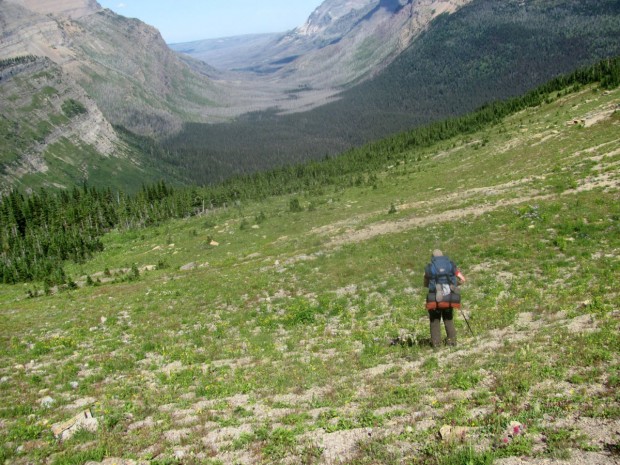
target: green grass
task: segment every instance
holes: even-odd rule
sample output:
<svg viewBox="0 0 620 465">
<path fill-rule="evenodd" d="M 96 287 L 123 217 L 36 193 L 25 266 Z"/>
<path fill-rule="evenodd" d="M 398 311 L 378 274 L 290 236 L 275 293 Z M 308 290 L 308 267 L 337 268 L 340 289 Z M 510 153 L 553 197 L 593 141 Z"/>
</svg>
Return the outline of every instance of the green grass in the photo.
<svg viewBox="0 0 620 465">
<path fill-rule="evenodd" d="M 181 463 L 232 463 L 245 460 L 255 463 L 323 463 L 335 453 L 347 463 L 486 464 L 507 456 L 567 459 L 576 449 L 586 453 L 602 450 L 582 428 L 581 419 L 599 427 L 620 418 L 618 391 L 620 372 L 616 278 L 620 268 L 619 120 L 613 116 L 587 128 L 566 124 L 618 103 L 619 90 L 607 93 L 586 89 L 508 118 L 500 125 L 464 139 L 460 137 L 420 151 L 402 153 L 403 163 L 391 163 L 372 183 L 271 198 L 141 230 L 105 235 L 105 251 L 86 263 L 66 267 L 80 288 L 30 299 L 27 293 L 41 283 L 0 287 L 0 462 L 69 464 L 114 457 L 175 464 L 174 452 L 186 454 Z M 475 336 L 471 335 L 460 312 L 456 316 L 459 346 L 431 351 L 422 282 L 424 263 L 438 246 L 458 263 L 469 280 L 463 289 L 464 310 Z M 54 440 L 49 427 L 90 406 L 101 425 L 96 433 L 82 432 L 66 443 Z M 436 438 L 443 424 L 471 428 L 464 443 L 444 443 Z M 511 420 L 525 424 L 523 436 L 506 437 Z M 48 408 L 40 403 L 46 395 L 55 400 Z"/>
</svg>

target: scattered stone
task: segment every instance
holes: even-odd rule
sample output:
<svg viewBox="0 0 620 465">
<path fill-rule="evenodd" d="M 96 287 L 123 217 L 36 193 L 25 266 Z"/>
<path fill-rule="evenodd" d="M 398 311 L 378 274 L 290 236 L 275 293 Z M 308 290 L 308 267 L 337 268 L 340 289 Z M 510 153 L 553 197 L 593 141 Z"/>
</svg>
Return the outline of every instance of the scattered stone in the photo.
<svg viewBox="0 0 620 465">
<path fill-rule="evenodd" d="M 76 400 L 72 403 L 65 406 L 64 407 L 65 410 L 74 411 L 80 409 L 82 409 L 88 406 L 95 404 L 96 400 L 95 398 L 91 397 L 85 397 Z"/>
<path fill-rule="evenodd" d="M 197 266 L 195 262 L 192 262 L 185 265 L 180 268 L 181 271 L 189 271 L 194 270 Z"/>
<path fill-rule="evenodd" d="M 102 325 L 105 325 L 106 321 L 107 323 L 107 318 L 105 316 L 101 316 L 100 321 Z"/>
<path fill-rule="evenodd" d="M 187 452 L 186 450 L 182 449 L 175 449 L 174 453 L 173 455 L 175 459 L 180 461 L 186 457 L 188 453 Z"/>
<path fill-rule="evenodd" d="M 128 431 L 138 430 L 146 428 L 151 428 L 155 426 L 155 423 L 152 417 L 149 417 L 144 420 L 136 422 L 133 423 L 128 426 Z"/>
<path fill-rule="evenodd" d="M 46 396 L 39 401 L 41 406 L 44 408 L 50 408 L 55 402 L 55 401 L 52 397 L 48 396 Z"/>
<path fill-rule="evenodd" d="M 85 465 L 145 465 L 149 463 L 145 461 L 137 461 L 129 459 L 113 458 L 107 458 L 101 462 L 97 462 L 91 461 L 86 462 Z"/>
<path fill-rule="evenodd" d="M 96 432 L 98 428 L 98 420 L 94 418 L 90 410 L 85 410 L 69 420 L 52 425 L 51 429 L 55 437 L 63 441 L 71 438 L 78 430 L 86 430 L 90 432 Z"/>
<path fill-rule="evenodd" d="M 464 442 L 471 428 L 465 427 L 445 425 L 440 428 L 439 434 L 442 440 L 443 441 L 448 443 L 453 442 Z"/>
<path fill-rule="evenodd" d="M 583 314 L 572 319 L 567 326 L 567 330 L 572 333 L 588 333 L 593 332 L 597 330 L 597 324 L 592 314 Z"/>
<path fill-rule="evenodd" d="M 212 246 L 219 246 L 219 243 L 215 241 L 211 241 L 210 244 Z"/>
<path fill-rule="evenodd" d="M 10 378 L 7 376 L 2 376 L 4 377 L 0 378 L 0 384 L 3 384 L 8 382 Z"/>
<path fill-rule="evenodd" d="M 175 373 L 180 372 L 183 368 L 183 364 L 179 361 L 175 361 L 163 367 L 161 371 L 167 375 L 169 376 L 173 373 Z"/>
<path fill-rule="evenodd" d="M 75 381 L 73 381 L 69 383 L 71 388 L 73 389 L 77 389 L 79 385 L 79 383 Z"/>
<path fill-rule="evenodd" d="M 325 463 L 341 463 L 346 461 L 353 456 L 358 445 L 361 441 L 368 440 L 372 435 L 371 429 L 363 428 L 340 431 L 326 434 L 321 430 L 314 434 L 317 438 L 313 440 L 316 446 L 320 447 L 323 451 L 321 458 Z"/>
<path fill-rule="evenodd" d="M 191 433 L 191 429 L 187 429 L 171 430 L 164 432 L 164 437 L 167 441 L 171 443 L 178 444 L 184 439 L 188 438 Z"/>
</svg>

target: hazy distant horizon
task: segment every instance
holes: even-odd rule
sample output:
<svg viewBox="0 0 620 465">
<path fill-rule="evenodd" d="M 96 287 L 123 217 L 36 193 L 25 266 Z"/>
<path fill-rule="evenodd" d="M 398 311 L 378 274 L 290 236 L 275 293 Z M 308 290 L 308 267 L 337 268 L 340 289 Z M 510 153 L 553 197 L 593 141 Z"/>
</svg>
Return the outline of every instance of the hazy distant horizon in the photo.
<svg viewBox="0 0 620 465">
<path fill-rule="evenodd" d="M 158 29 L 167 43 L 179 43 L 207 39 L 213 39 L 252 34 L 285 32 L 303 24 L 314 10 L 323 3 L 323 0 L 264 0 L 260 2 L 253 0 L 186 0 L 182 2 L 174 2 L 170 0 L 98 0 L 100 5 L 126 17 L 136 18 Z"/>
</svg>

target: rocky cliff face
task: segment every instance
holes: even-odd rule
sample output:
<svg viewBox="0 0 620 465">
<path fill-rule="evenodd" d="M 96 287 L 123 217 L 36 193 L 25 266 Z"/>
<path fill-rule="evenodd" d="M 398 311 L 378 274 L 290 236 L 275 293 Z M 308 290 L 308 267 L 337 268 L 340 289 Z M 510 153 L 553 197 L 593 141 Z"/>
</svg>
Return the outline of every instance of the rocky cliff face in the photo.
<svg viewBox="0 0 620 465">
<path fill-rule="evenodd" d="M 317 36 L 329 33 L 329 29 L 340 20 L 349 17 L 356 16 L 356 12 L 363 12 L 377 3 L 377 0 L 351 0 L 347 1 L 337 0 L 327 0 L 318 7 L 311 15 L 308 19 L 305 24 L 296 29 L 295 33 L 301 36 Z"/>
<path fill-rule="evenodd" d="M 40 58 L 29 56 L 14 60 L 4 60 L 0 66 L 0 99 L 2 103 L 0 132 L 3 136 L 0 164 L 0 177 L 4 190 L 10 186 L 19 184 L 22 179 L 46 175 L 50 179 L 39 184 L 63 186 L 69 180 L 88 179 L 92 171 L 97 169 L 98 159 L 112 157 L 128 159 L 126 148 L 99 109 L 97 105 L 72 78 L 48 58 Z M 95 157 L 81 157 L 87 153 Z M 67 178 L 59 173 L 70 173 Z"/>
<path fill-rule="evenodd" d="M 74 147 L 88 147 L 103 157 L 124 157 L 123 145 L 95 102 L 63 67 L 76 60 L 76 52 L 66 46 L 67 36 L 59 20 L 48 15 L 61 11 L 84 12 L 88 9 L 84 2 L 62 2 L 63 9 L 42 9 L 43 4 L 35 5 L 44 15 L 26 8 L 33 2 L 17 0 L 0 1 L 0 24 L 4 36 L 0 46 L 0 99 L 2 103 L 0 115 L 7 124 L 2 127 L 3 135 L 20 143 L 4 147 L 5 155 L 0 161 L 3 167 L 3 180 L 12 185 L 24 176 L 50 172 L 49 161 L 46 157 L 47 150 L 62 140 Z M 68 102 L 73 102 L 83 110 L 69 118 L 63 110 L 63 104 L 67 109 Z M 54 6 L 54 2 L 45 2 L 46 6 Z"/>
<path fill-rule="evenodd" d="M 167 46 L 156 29 L 137 20 L 122 17 L 101 8 L 97 2 L 90 0 L 50 0 L 43 2 L 32 0 L 2 0 L 0 4 L 0 20 L 6 37 L 0 45 L 0 59 L 29 54 L 47 57 L 62 67 L 63 71 L 74 78 L 97 102 L 106 118 L 113 124 L 121 125 L 138 134 L 150 136 L 163 136 L 176 132 L 182 124 L 182 115 L 191 115 L 192 119 L 207 119 L 209 101 L 215 100 L 213 86 L 204 75 L 190 72 L 187 66 Z"/>
</svg>

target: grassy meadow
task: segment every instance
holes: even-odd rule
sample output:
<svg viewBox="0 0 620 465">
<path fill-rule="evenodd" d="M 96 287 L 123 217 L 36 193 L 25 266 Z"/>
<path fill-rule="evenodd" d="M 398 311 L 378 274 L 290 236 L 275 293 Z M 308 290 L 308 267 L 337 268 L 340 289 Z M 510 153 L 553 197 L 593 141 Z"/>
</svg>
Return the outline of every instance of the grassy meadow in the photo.
<svg viewBox="0 0 620 465">
<path fill-rule="evenodd" d="M 332 187 L 235 206 L 141 230 L 105 235 L 105 251 L 85 264 L 67 266 L 79 288 L 29 299 L 43 284 L 0 285 L 0 463 L 65 465 L 72 464 L 415 464 L 618 463 L 620 459 L 620 315 L 618 287 L 620 272 L 620 88 L 609 92 L 588 86 L 516 114 L 479 133 L 458 137 L 422 150 L 406 151 L 374 176 L 367 175 L 354 187 Z M 459 264 L 468 281 L 462 288 L 464 308 L 456 317 L 459 345 L 434 351 L 429 344 L 428 317 L 424 308 L 423 267 L 437 247 Z M 51 427 L 90 408 L 98 429 L 82 429 L 66 441 L 55 438 Z"/>
</svg>

